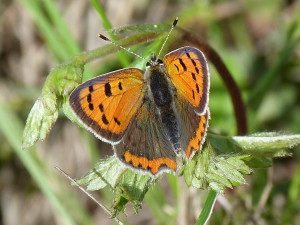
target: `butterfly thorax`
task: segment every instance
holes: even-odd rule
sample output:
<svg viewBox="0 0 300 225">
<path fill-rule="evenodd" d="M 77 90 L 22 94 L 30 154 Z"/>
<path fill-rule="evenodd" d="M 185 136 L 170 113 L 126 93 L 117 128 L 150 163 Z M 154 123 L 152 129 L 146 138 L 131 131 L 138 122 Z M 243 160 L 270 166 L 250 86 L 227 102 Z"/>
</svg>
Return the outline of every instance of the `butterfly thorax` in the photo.
<svg viewBox="0 0 300 225">
<path fill-rule="evenodd" d="M 155 61 L 151 61 L 150 67 L 148 64 L 144 77 L 146 84 L 148 90 L 145 97 L 149 99 L 149 106 L 154 109 L 158 120 L 162 123 L 164 130 L 165 134 L 168 138 L 172 145 L 176 153 L 179 153 L 181 149 L 180 140 L 180 134 L 177 114 L 175 109 L 174 100 L 174 95 L 176 94 L 176 90 L 174 86 L 171 82 L 169 78 L 166 74 L 167 72 L 165 66 L 161 60 L 157 60 Z"/>
</svg>

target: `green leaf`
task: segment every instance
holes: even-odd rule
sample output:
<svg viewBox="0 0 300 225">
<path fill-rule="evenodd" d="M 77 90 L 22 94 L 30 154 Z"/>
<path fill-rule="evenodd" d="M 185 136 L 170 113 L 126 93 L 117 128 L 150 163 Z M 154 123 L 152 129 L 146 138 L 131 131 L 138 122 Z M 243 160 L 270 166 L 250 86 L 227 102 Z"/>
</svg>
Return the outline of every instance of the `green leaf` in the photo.
<svg viewBox="0 0 300 225">
<path fill-rule="evenodd" d="M 192 160 L 187 164 L 185 166 L 184 171 L 184 175 L 185 181 L 188 186 L 199 186 L 200 189 L 201 185 L 202 184 L 196 185 L 198 184 L 192 184 L 193 182 L 193 173 L 194 169 L 196 166 L 196 160 Z"/>
<path fill-rule="evenodd" d="M 214 166 L 215 166 L 221 175 L 221 171 L 222 172 L 224 177 L 226 177 L 229 181 L 233 182 L 232 181 L 240 184 L 244 184 L 246 183 L 243 177 L 238 168 L 237 168 L 232 164 L 228 162 L 230 162 L 229 160 L 222 157 L 216 157 L 215 161 L 214 159 L 213 162 Z M 242 167 L 246 167 L 245 163 Z"/>
<path fill-rule="evenodd" d="M 251 155 L 253 157 L 281 157 L 290 155 L 288 150 L 296 145 L 300 143 L 300 135 L 286 135 L 279 133 L 271 132 L 273 133 L 262 133 L 254 134 L 250 136 L 238 136 L 228 137 L 219 135 L 209 134 L 207 140 L 211 145 L 217 154 L 230 154 L 234 153 L 247 154 Z"/>
<path fill-rule="evenodd" d="M 125 212 L 125 206 L 129 201 L 132 203 L 136 213 L 141 206 L 141 205 L 145 195 L 151 185 L 155 180 L 151 177 L 142 173 L 138 173 L 130 169 L 122 164 L 116 156 L 113 156 L 99 162 L 94 168 L 81 178 L 75 180 L 78 184 L 87 186 L 87 190 L 92 191 L 101 189 L 109 185 L 114 194 L 113 213 L 114 218 L 121 212 Z"/>
<path fill-rule="evenodd" d="M 68 63 L 63 64 L 58 66 L 52 70 L 48 76 L 40 96 L 36 101 L 28 116 L 23 134 L 23 139 L 22 148 L 26 149 L 30 147 L 35 144 L 38 140 L 44 140 L 55 122 L 58 116 L 59 108 L 64 98 L 67 98 L 72 90 L 80 83 L 82 78 L 84 66 L 85 61 L 83 55 L 81 56 L 75 57 Z"/>
<path fill-rule="evenodd" d="M 114 188 L 119 178 L 127 169 L 117 158 L 117 157 L 112 156 L 104 160 L 102 160 L 90 171 L 81 178 L 77 179 L 76 180 L 77 183 L 81 185 L 87 185 L 87 190 L 90 191 L 98 190 L 103 188 L 107 186 L 107 184 L 110 188 Z"/>
<path fill-rule="evenodd" d="M 124 211 L 127 203 L 129 201 L 132 203 L 136 214 L 141 207 L 143 199 L 149 188 L 153 182 L 153 180 L 150 176 L 142 174 L 143 173 L 136 173 L 136 172 L 129 169 L 120 177 L 118 182 L 114 188 L 114 201 L 113 206 L 114 210 L 113 212 L 113 216 L 117 216 L 119 212 Z"/>
<path fill-rule="evenodd" d="M 248 174 L 252 172 L 247 166 L 246 167 L 244 162 L 246 162 L 251 159 L 251 156 L 249 155 L 236 155 L 238 156 L 233 156 L 227 159 L 227 162 L 234 166 L 236 169 L 246 174 Z"/>
<path fill-rule="evenodd" d="M 242 175 L 251 173 L 251 169 L 246 165 L 245 161 L 249 159 L 249 155 L 226 155 L 218 156 L 213 154 L 213 150 L 210 145 L 203 149 L 201 153 L 196 153 L 190 162 L 185 166 L 184 171 L 184 175 L 187 185 L 192 186 L 196 188 L 206 188 L 210 187 L 214 190 L 219 193 L 224 191 L 224 187 L 232 188 L 232 186 L 246 183 Z"/>
<path fill-rule="evenodd" d="M 230 137 L 209 134 L 207 139 L 208 147 L 204 148 L 201 153 L 196 153 L 192 160 L 185 166 L 183 172 L 187 185 L 199 188 L 205 188 L 210 187 L 217 192 L 223 192 L 225 187 L 230 187 L 246 183 L 243 174 L 250 174 L 252 171 L 249 166 L 257 167 L 258 166 L 262 166 L 266 167 L 272 165 L 268 157 L 280 157 L 289 155 L 288 149 L 300 143 L 300 135 L 284 135 L 276 133 L 261 133 L 248 136 L 236 137 L 238 136 Z"/>
<path fill-rule="evenodd" d="M 242 151 L 258 154 L 262 152 L 267 155 L 275 157 L 288 155 L 287 149 L 291 148 L 300 143 L 300 135 L 286 135 L 278 133 L 272 132 L 269 133 L 261 133 L 255 134 L 251 136 L 246 137 L 240 136 L 241 137 L 236 136 L 232 137 L 232 141 L 236 142 Z"/>
<path fill-rule="evenodd" d="M 184 168 L 183 174 L 185 178 L 185 180 L 188 186 L 192 186 L 196 188 L 205 188 L 207 187 L 207 183 L 205 177 L 206 177 L 206 173 L 208 169 L 210 162 L 212 153 L 211 148 L 205 148 L 201 153 L 197 152 L 195 154 L 192 160 L 187 163 L 186 164 Z"/>
<path fill-rule="evenodd" d="M 231 188 L 232 188 L 232 185 L 228 179 L 225 179 L 227 178 L 222 175 L 225 175 L 216 168 L 212 167 L 210 167 L 208 171 L 207 176 L 206 176 L 209 181 L 210 179 L 210 186 L 213 183 L 218 183 L 223 186 L 225 186 Z"/>
<path fill-rule="evenodd" d="M 266 168 L 272 166 L 272 162 L 271 160 L 266 158 L 258 157 L 253 156 L 250 160 L 245 163 L 251 168 Z"/>
</svg>

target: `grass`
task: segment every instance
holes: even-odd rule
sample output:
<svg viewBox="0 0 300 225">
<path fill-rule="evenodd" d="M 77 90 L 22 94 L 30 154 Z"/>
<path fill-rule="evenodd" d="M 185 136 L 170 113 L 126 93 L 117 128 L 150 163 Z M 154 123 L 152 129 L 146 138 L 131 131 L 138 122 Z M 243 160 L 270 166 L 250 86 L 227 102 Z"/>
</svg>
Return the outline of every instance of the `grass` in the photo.
<svg viewBox="0 0 300 225">
<path fill-rule="evenodd" d="M 299 55 L 295 53 L 299 47 L 300 36 L 299 19 L 299 7 L 294 6 L 294 13 L 289 14 L 288 21 L 279 21 L 274 19 L 284 17 L 280 2 L 273 2 L 265 1 L 261 9 L 261 16 L 256 13 L 258 6 L 254 4 L 246 3 L 243 9 L 237 13 L 221 18 L 214 17 L 213 11 L 223 4 L 200 4 L 196 3 L 180 11 L 177 6 L 172 6 L 180 19 L 179 26 L 188 29 L 193 29 L 197 36 L 207 37 L 206 41 L 216 49 L 233 75 L 241 90 L 246 103 L 250 132 L 277 130 L 295 133 L 300 133 L 299 74 Z M 10 101 L 6 102 L 2 98 L 0 110 L 0 136 L 5 138 L 10 149 L 22 163 L 37 186 L 45 196 L 63 224 L 97 224 L 91 212 L 78 199 L 66 182 L 53 169 L 41 155 L 36 154 L 37 149 L 32 149 L 28 152 L 21 151 L 21 140 L 25 117 L 20 112 L 20 106 L 13 108 Z M 65 22 L 61 12 L 55 1 L 18 0 L 29 13 L 54 60 L 58 63 L 65 62 L 72 56 L 84 50 L 76 41 Z M 269 195 L 263 211 L 259 218 L 267 224 L 274 224 L 276 220 L 284 224 L 294 224 L 299 216 L 299 193 L 300 187 L 299 176 L 300 166 L 299 155 L 295 155 L 293 159 L 286 162 L 293 164 L 296 168 L 289 173 L 295 173 L 286 180 L 283 174 L 280 180 L 273 183 L 280 188 L 274 188 Z M 268 174 L 259 169 L 254 176 L 249 177 L 249 185 L 236 188 L 232 195 L 229 191 L 225 196 L 240 208 L 236 210 L 217 209 L 210 220 L 211 224 L 237 224 L 243 224 L 250 219 L 246 217 L 254 211 L 263 195 Z M 212 86 L 210 98 L 212 117 L 210 124 L 210 130 L 228 135 L 235 135 L 235 130 L 233 108 L 228 93 L 215 69 L 211 65 L 212 79 Z M 152 218 L 158 224 L 174 224 L 180 214 L 180 195 L 182 195 L 178 179 L 168 175 L 167 181 L 171 198 L 175 199 L 172 214 L 163 209 L 169 205 L 169 199 L 165 197 L 166 189 L 159 184 L 148 193 L 145 200 Z M 261 35 L 250 30 L 246 23 L 250 21 L 252 26 L 259 25 L 253 18 L 257 16 L 267 22 L 274 21 L 273 25 L 278 29 L 271 29 L 263 35 L 259 36 L 260 40 L 254 41 L 256 35 Z M 101 22 L 106 30 L 113 28 L 103 7 L 99 2 L 91 0 L 91 4 L 99 16 Z M 215 197 L 214 193 L 210 192 L 204 207 L 202 214 L 198 211 L 199 218 L 196 224 L 205 224 L 205 219 L 209 213 Z M 96 145 L 89 134 L 84 134 L 84 139 L 88 148 L 87 154 L 94 160 L 99 153 Z M 120 51 L 112 64 L 124 67 L 130 65 L 126 53 Z M 147 54 L 157 50 L 160 40 L 147 47 L 139 45 L 139 49 L 144 49 Z M 284 196 L 283 206 L 273 206 L 278 196 Z M 110 204 L 109 190 L 99 193 L 106 199 L 105 204 Z M 175 45 L 182 45 L 182 40 L 177 40 L 175 31 L 171 38 Z M 275 166 L 283 171 L 285 164 L 275 161 Z M 273 107 L 263 112 L 263 108 L 267 103 Z M 109 33 L 111 40 L 117 40 L 117 36 Z M 268 102 L 276 98 L 275 105 Z M 31 104 L 35 99 L 31 98 L 27 104 Z M 24 90 L 30 92 L 30 88 L 25 86 Z M 129 219 L 124 219 L 128 224 L 132 224 Z M 96 73 L 89 68 L 88 73 Z M 286 102 L 280 100 L 286 98 L 290 100 Z M 250 199 L 250 206 L 245 203 Z M 283 213 L 276 213 L 280 208 Z M 274 114 L 279 107 L 279 113 Z M 139 65 L 138 59 L 134 64 Z M 260 117 L 265 119 L 257 121 Z M 170 18 L 174 17 L 173 13 Z"/>
</svg>

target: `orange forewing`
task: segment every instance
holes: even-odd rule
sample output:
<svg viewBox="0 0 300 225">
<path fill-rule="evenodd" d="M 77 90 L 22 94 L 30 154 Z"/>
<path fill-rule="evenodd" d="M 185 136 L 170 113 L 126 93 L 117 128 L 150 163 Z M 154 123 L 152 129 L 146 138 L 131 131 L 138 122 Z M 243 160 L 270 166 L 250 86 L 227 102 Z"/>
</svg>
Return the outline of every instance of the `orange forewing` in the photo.
<svg viewBox="0 0 300 225">
<path fill-rule="evenodd" d="M 208 102 L 209 82 L 209 73 L 206 61 L 202 52 L 196 48 L 190 47 L 183 47 L 169 53 L 164 57 L 164 64 L 166 68 L 171 81 L 174 85 L 180 94 L 184 96 L 195 108 L 195 111 L 199 114 L 205 114 Z"/>
<path fill-rule="evenodd" d="M 70 105 L 83 124 L 89 129 L 98 137 L 103 140 L 111 143 L 119 141 L 122 137 L 135 113 L 141 104 L 144 94 L 143 71 L 133 68 L 132 68 L 115 71 L 90 80 L 82 84 L 74 90 L 70 97 L 69 101 Z"/>
</svg>

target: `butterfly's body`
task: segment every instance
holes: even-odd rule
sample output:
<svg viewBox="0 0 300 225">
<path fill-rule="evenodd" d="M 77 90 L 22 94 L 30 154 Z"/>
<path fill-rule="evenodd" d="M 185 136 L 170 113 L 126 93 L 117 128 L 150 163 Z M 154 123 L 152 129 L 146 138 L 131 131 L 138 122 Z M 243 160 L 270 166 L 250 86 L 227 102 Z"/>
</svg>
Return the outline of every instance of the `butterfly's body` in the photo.
<svg viewBox="0 0 300 225">
<path fill-rule="evenodd" d="M 123 69 L 102 75 L 84 83 L 74 90 L 69 99 L 71 107 L 82 123 L 86 127 L 102 140 L 112 144 L 116 155 L 124 164 L 155 176 L 165 171 L 179 171 L 181 158 L 190 159 L 194 152 L 201 150 L 205 137 L 209 116 L 208 106 L 209 78 L 208 68 L 203 53 L 197 49 L 192 47 L 183 47 L 167 54 L 162 61 L 152 56 L 150 61 L 146 65 L 146 71 L 134 68 Z"/>
<path fill-rule="evenodd" d="M 176 114 L 176 110 L 174 102 L 174 98 L 176 95 L 176 89 L 167 76 L 167 72 L 162 60 L 157 60 L 154 56 L 148 64 L 146 71 L 144 75 L 145 87 L 147 88 L 144 99 L 145 103 L 148 105 L 149 111 L 151 108 L 155 109 L 156 122 L 160 123 L 162 125 L 164 133 L 171 144 L 176 154 L 180 154 L 180 139 L 178 115 Z"/>
</svg>

